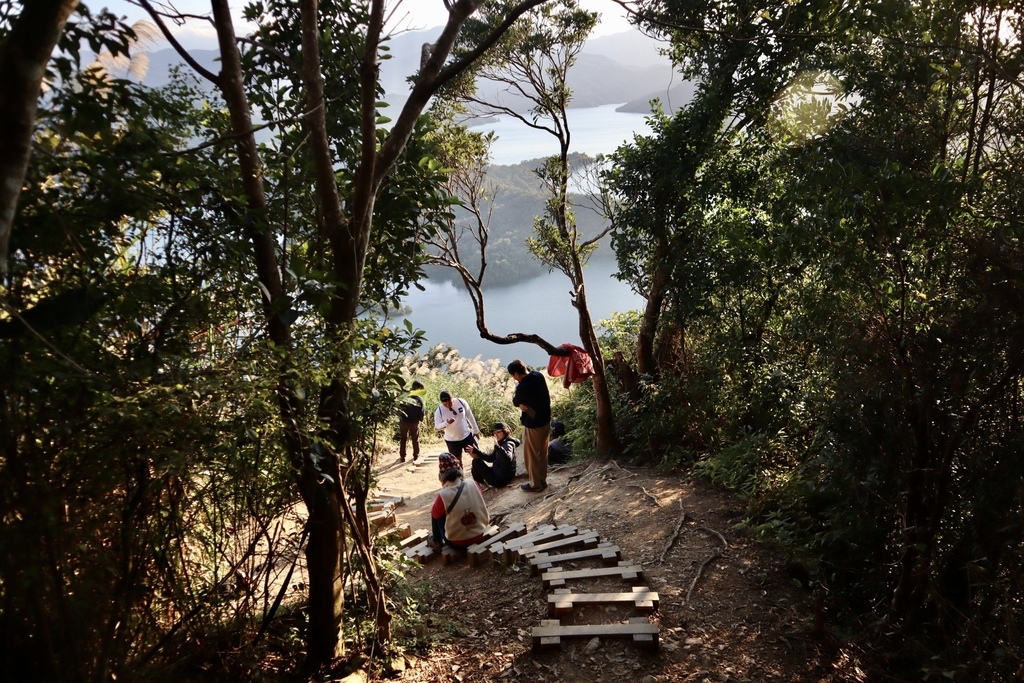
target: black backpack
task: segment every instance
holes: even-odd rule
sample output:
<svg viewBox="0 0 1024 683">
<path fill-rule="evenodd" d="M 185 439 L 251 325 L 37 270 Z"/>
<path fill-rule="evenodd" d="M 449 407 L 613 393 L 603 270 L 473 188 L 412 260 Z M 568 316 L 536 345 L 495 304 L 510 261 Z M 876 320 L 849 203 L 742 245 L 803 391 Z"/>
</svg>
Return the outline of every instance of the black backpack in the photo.
<svg viewBox="0 0 1024 683">
<path fill-rule="evenodd" d="M 412 395 L 403 405 L 401 409 L 402 414 L 401 419 L 402 422 L 419 422 L 423 420 L 424 416 L 424 401 L 420 396 Z"/>
</svg>

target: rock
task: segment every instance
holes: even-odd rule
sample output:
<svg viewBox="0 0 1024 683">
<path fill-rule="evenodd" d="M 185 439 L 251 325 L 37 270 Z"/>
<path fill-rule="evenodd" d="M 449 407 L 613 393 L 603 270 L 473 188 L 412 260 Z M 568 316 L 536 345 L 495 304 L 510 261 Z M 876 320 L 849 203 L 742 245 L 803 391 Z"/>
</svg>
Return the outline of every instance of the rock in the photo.
<svg viewBox="0 0 1024 683">
<path fill-rule="evenodd" d="M 599 637 L 593 637 L 588 643 L 585 648 L 585 654 L 591 655 L 595 653 L 598 649 L 600 645 L 600 641 Z"/>
</svg>

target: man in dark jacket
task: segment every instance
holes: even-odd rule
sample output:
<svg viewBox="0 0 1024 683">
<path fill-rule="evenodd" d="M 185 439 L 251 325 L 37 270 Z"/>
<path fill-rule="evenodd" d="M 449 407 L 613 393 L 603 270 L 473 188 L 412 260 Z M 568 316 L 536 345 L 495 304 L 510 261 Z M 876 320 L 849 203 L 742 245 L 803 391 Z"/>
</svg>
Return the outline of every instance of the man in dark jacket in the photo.
<svg viewBox="0 0 1024 683">
<path fill-rule="evenodd" d="M 511 435 L 509 426 L 503 422 L 493 424 L 492 432 L 495 442 L 494 450 L 489 454 L 482 451 L 475 445 L 466 446 L 465 452 L 472 458 L 472 478 L 479 483 L 500 488 L 509 485 L 516 473 L 515 448 L 521 443 Z"/>
<path fill-rule="evenodd" d="M 507 365 L 507 370 L 518 383 L 512 401 L 522 412 L 520 421 L 524 428 L 524 462 L 530 482 L 520 486 L 524 491 L 533 492 L 543 491 L 546 487 L 547 457 L 551 415 L 550 397 L 547 382 L 538 371 L 528 371 L 522 361 L 517 359 Z"/>
<path fill-rule="evenodd" d="M 410 439 L 412 443 L 412 461 L 416 461 L 418 457 L 420 448 L 419 439 L 419 431 L 420 423 L 424 418 L 424 410 L 425 406 L 423 398 L 425 391 L 424 385 L 418 381 L 414 381 L 409 395 L 400 408 L 399 424 L 400 440 L 400 462 L 406 462 L 407 443 Z"/>
</svg>

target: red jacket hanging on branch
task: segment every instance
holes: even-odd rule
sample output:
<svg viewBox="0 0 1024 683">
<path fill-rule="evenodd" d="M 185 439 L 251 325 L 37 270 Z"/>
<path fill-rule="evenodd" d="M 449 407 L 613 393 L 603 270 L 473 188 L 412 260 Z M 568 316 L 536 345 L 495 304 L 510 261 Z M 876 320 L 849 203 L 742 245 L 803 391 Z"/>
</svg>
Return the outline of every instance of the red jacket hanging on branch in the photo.
<svg viewBox="0 0 1024 683">
<path fill-rule="evenodd" d="M 562 344 L 559 348 L 570 350 L 569 356 L 550 356 L 547 372 L 552 377 L 564 376 L 563 386 L 567 388 L 574 383 L 581 383 L 595 374 L 590 356 L 583 348 L 570 344 Z"/>
</svg>

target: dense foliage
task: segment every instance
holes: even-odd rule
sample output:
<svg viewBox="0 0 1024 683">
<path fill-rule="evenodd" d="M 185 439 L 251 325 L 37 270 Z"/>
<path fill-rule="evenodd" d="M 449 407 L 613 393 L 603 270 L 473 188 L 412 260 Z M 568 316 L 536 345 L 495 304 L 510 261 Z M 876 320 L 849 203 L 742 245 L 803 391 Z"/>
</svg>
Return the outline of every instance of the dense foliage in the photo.
<svg viewBox="0 0 1024 683">
<path fill-rule="evenodd" d="M 240 209 L 227 190 L 236 181 L 229 175 L 197 177 L 194 163 L 220 168 L 218 147 L 181 155 L 191 139 L 208 137 L 223 121 L 216 109 L 192 107 L 198 93 L 183 84 L 152 93 L 94 72 L 79 72 L 53 92 L 39 122 L 36 151 L 14 234 L 8 304 L 21 313 L 3 323 L 3 440 L 2 655 L 7 676 L 70 680 L 126 675 L 125 667 L 144 668 L 214 626 L 221 629 L 261 611 L 251 589 L 274 576 L 273 563 L 295 539 L 274 520 L 290 501 L 284 490 L 290 476 L 280 455 L 272 390 L 259 368 L 274 361 L 273 349 L 260 342 L 252 311 L 238 304 L 258 300 L 246 272 L 235 221 Z"/>
<path fill-rule="evenodd" d="M 376 627 L 403 565 L 391 551 L 365 548 L 365 500 L 377 449 L 412 376 L 467 397 L 481 422 L 512 421 L 506 372 L 439 347 L 415 357 L 421 333 L 386 327 L 373 317 L 421 276 L 430 215 L 451 210 L 440 167 L 420 137 L 432 124 L 407 120 L 409 139 L 395 142 L 361 74 L 368 5 L 338 0 L 318 4 L 331 29 L 307 37 L 295 2 L 265 0 L 249 7 L 262 29 L 244 56 L 243 104 L 267 122 L 256 191 L 237 159 L 239 102 L 229 105 L 183 78 L 154 91 L 80 63 L 84 45 L 124 55 L 137 33 L 107 14 L 81 9 L 68 24 L 36 121 L 32 161 L 18 204 L 0 316 L 0 676 L 13 680 L 181 680 L 206 671 L 247 678 L 273 627 L 296 644 L 313 630 L 309 613 L 275 623 L 311 529 L 328 561 L 325 599 L 305 603 L 326 612 L 316 665 L 331 657 L 340 631 L 355 650 L 384 637 Z M 969 680 L 1011 680 L 1023 667 L 1024 433 L 1021 422 L 1024 331 L 1022 19 L 1018 8 L 994 3 L 679 2 L 643 0 L 640 22 L 666 38 L 683 74 L 700 82 L 694 102 L 674 116 L 652 116 L 653 132 L 616 152 L 605 180 L 617 203 L 610 217 L 621 276 L 646 297 L 647 308 L 604 321 L 600 348 L 614 370 L 616 435 L 630 456 L 669 467 L 687 466 L 744 497 L 748 529 L 779 544 L 811 570 L 827 616 L 892 653 L 895 671 Z M 491 272 L 522 271 L 523 241 L 545 207 L 531 167 L 494 172 L 510 214 Z M 578 454 L 594 450 L 595 394 L 589 385 L 557 400 Z M 304 95 L 316 45 L 325 100 L 312 108 Z M 25 4 L 0 0 L 0 39 Z M 323 140 L 311 138 L 309 119 L 329 105 Z M 306 522 L 339 521 L 343 510 L 352 535 Z M 379 177 L 365 168 L 398 148 Z M 270 269 L 254 264 L 259 245 L 269 246 Z M 280 276 L 280 292 L 268 292 L 266 273 Z M 337 210 L 361 204 L 366 212 L 354 218 Z"/>
<path fill-rule="evenodd" d="M 699 472 L 747 497 L 750 529 L 784 543 L 794 555 L 816 568 L 817 583 L 830 609 L 875 625 L 910 669 L 1003 681 L 1019 672 L 1022 587 L 1017 569 L 1024 555 L 1022 427 L 1022 220 L 1021 17 L 1018 11 L 983 3 L 834 7 L 810 2 L 774 7 L 742 3 L 688 6 L 651 2 L 645 20 L 672 38 L 677 59 L 703 82 L 693 105 L 673 118 L 655 117 L 655 135 L 619 150 L 609 182 L 621 201 L 615 241 L 622 271 L 655 305 L 638 321 L 619 320 L 614 333 L 652 334 L 648 357 L 629 356 L 641 372 L 633 388 L 627 439 L 635 455 L 671 464 L 694 462 Z M 693 30 L 710 22 L 723 32 Z"/>
<path fill-rule="evenodd" d="M 136 54 L 135 31 L 104 12 L 94 15 L 83 6 L 68 24 L 36 122 L 34 155 L 19 203 L 0 322 L 0 384 L 3 388 L 0 465 L 0 676 L 7 680 L 119 680 L 193 677 L 202 669 L 249 675 L 274 629 L 283 628 L 290 652 L 281 666 L 293 668 L 310 623 L 300 613 L 296 626 L 270 621 L 308 581 L 306 516 L 294 488 L 302 468 L 327 460 L 317 438 L 324 430 L 316 396 L 342 364 L 357 379 L 347 397 L 347 416 L 355 426 L 342 463 L 345 481 L 323 473 L 314 491 L 345 490 L 361 514 L 381 426 L 390 424 L 404 389 L 400 361 L 419 345 L 421 333 L 387 328 L 368 315 L 346 328 L 342 339 L 325 334 L 325 316 L 335 287 L 317 205 L 309 193 L 312 162 L 297 123 L 303 108 L 294 72 L 261 65 L 247 88 L 272 125 L 261 178 L 272 210 L 261 214 L 247 197 L 224 102 L 183 76 L 158 91 L 113 76 L 105 53 L 92 65 L 82 63 L 83 39 L 92 49 Z M 403 156 L 393 171 L 399 183 L 385 190 L 361 293 L 365 306 L 395 299 L 419 272 L 416 213 L 440 197 L 436 170 Z M 355 598 L 339 630 L 356 647 L 375 637 L 363 587 L 370 570 L 349 545 L 335 581 L 350 584 Z M 271 301 L 253 263 L 253 235 L 272 234 L 284 279 L 284 295 Z M 261 40 L 298 54 L 294 6 L 274 4 L 252 10 L 280 13 Z M 342 102 L 357 46 L 346 36 L 346 44 L 327 51 L 325 74 Z M 345 3 L 323 5 L 323 11 L 357 26 L 365 19 Z M 334 119 L 331 133 L 339 140 L 352 139 L 360 117 Z M 287 347 L 267 335 L 268 323 L 290 329 Z M 352 166 L 359 150 L 337 146 L 339 165 Z M 309 451 L 296 453 L 288 438 L 303 433 Z M 385 587 L 399 577 L 386 571 L 373 577 Z M 17 3 L 2 3 L 8 22 L 17 16 Z M 281 396 L 293 398 L 288 421 L 281 410 Z"/>
</svg>

